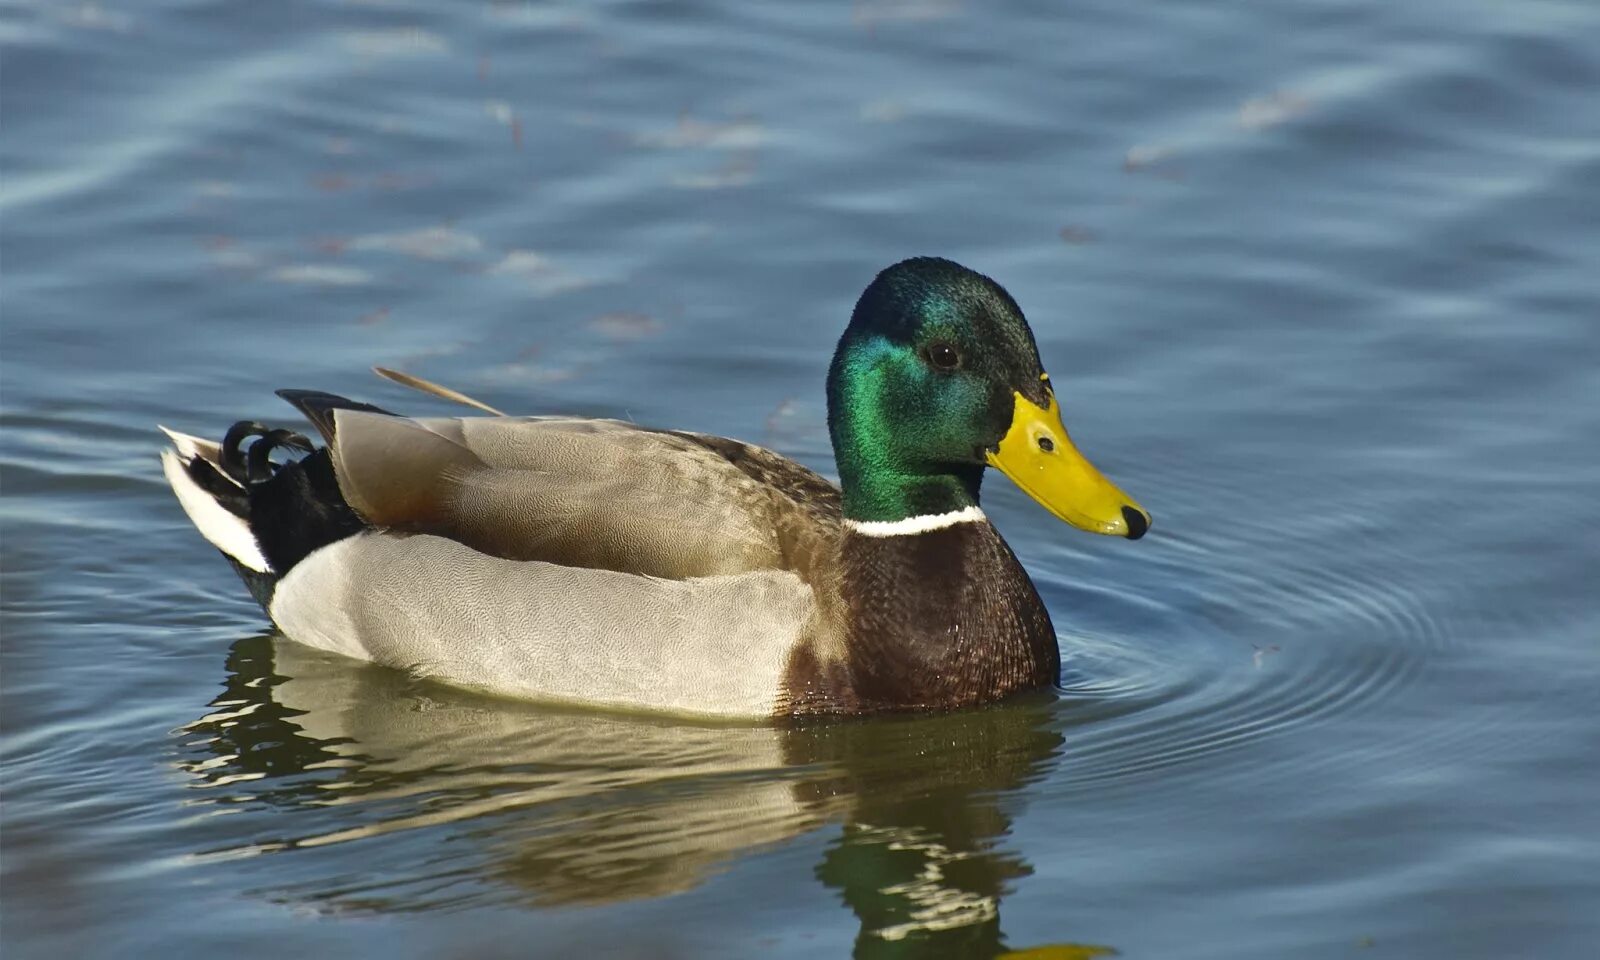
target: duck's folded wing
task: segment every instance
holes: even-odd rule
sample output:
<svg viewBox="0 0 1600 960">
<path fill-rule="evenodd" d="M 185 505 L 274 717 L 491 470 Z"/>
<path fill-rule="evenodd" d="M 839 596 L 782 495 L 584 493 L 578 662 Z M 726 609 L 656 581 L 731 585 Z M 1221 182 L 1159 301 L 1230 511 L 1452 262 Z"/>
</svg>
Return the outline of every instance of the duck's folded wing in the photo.
<svg viewBox="0 0 1600 960">
<path fill-rule="evenodd" d="M 692 437 L 653 431 L 614 421 L 540 418 L 407 419 L 339 409 L 332 444 L 339 487 L 351 506 L 371 523 L 387 528 L 444 535 L 494 556 L 678 578 L 784 568 L 794 535 L 793 500 Z M 796 464 L 792 470 L 828 484 Z"/>
<path fill-rule="evenodd" d="M 470 687 L 518 697 L 616 707 L 744 717 L 771 716 L 779 704 L 783 673 L 792 650 L 813 623 L 813 591 L 791 572 L 771 571 L 678 580 L 491 557 L 445 537 L 368 531 L 324 547 L 293 568 L 278 584 L 269 611 L 284 634 L 301 643 Z"/>
</svg>

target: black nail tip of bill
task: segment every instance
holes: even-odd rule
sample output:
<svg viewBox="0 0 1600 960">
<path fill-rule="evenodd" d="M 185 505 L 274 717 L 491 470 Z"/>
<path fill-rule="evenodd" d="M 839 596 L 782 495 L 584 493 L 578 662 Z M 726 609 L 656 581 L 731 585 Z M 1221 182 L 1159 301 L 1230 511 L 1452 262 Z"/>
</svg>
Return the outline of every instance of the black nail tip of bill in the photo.
<svg viewBox="0 0 1600 960">
<path fill-rule="evenodd" d="M 1146 515 L 1131 507 L 1125 506 L 1120 509 L 1127 525 L 1127 539 L 1136 540 L 1144 536 L 1151 525 Z"/>
</svg>

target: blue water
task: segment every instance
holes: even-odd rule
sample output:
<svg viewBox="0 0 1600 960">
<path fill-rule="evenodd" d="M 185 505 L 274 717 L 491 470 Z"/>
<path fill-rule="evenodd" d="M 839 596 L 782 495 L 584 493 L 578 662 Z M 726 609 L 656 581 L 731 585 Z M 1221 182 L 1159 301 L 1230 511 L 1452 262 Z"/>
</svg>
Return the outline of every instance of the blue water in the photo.
<svg viewBox="0 0 1600 960">
<path fill-rule="evenodd" d="M 755 3 L 102 2 L 0 1 L 0 585 L 1 943 L 9 957 L 979 957 L 1050 944 L 1112 947 L 1128 958 L 1585 958 L 1600 936 L 1600 140 L 1600 8 L 1590 1 L 976 4 L 951 0 Z M 786 731 L 630 720 L 485 700 L 275 639 L 230 571 L 191 529 L 158 475 L 156 422 L 211 435 L 240 417 L 294 422 L 272 388 L 319 387 L 422 413 L 447 409 L 370 376 L 375 363 L 422 373 L 513 411 L 615 416 L 748 438 L 831 472 L 820 381 L 855 296 L 881 266 L 920 253 L 952 256 L 1004 282 L 1029 315 L 1077 440 L 1157 521 L 1138 544 L 1078 535 L 996 479 L 984 505 L 1033 574 L 1061 632 L 1066 689 L 990 710 Z"/>
</svg>

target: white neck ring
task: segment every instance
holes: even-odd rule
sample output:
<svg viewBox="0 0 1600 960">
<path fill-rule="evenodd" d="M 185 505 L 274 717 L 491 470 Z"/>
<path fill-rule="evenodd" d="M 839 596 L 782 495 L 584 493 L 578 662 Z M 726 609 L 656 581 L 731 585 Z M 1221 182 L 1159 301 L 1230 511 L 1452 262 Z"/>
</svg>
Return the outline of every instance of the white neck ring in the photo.
<svg viewBox="0 0 1600 960">
<path fill-rule="evenodd" d="M 986 521 L 986 515 L 978 506 L 972 505 L 959 510 L 944 513 L 913 516 L 893 521 L 859 521 L 846 518 L 844 523 L 847 528 L 862 535 L 874 537 L 891 537 L 920 534 L 947 528 L 962 523 Z"/>
</svg>

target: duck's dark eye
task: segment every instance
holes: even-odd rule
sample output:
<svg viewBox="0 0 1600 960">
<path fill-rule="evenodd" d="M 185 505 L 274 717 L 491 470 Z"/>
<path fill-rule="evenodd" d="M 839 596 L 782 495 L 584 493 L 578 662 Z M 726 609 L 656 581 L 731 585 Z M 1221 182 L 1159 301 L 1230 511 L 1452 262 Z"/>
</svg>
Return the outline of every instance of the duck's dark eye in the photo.
<svg viewBox="0 0 1600 960">
<path fill-rule="evenodd" d="M 927 352 L 928 362 L 937 369 L 947 371 L 957 369 L 960 365 L 960 357 L 956 349 L 947 343 L 937 342 L 928 347 Z"/>
</svg>

